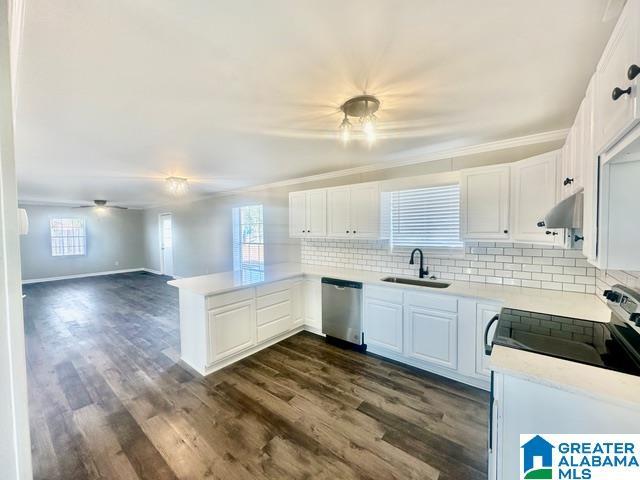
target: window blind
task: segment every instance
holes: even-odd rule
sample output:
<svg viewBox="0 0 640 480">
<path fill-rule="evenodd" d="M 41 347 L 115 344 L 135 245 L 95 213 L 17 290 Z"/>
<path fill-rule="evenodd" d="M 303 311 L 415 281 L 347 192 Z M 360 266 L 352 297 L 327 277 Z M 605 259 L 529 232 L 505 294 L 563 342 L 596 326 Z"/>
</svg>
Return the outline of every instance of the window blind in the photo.
<svg viewBox="0 0 640 480">
<path fill-rule="evenodd" d="M 460 189 L 458 184 L 391 192 L 391 247 L 423 247 L 435 249 L 460 249 L 464 246 L 460 238 Z"/>
<path fill-rule="evenodd" d="M 76 218 L 54 218 L 50 220 L 50 230 L 51 252 L 52 256 L 61 256 L 86 255 L 86 235 L 84 219 Z"/>
</svg>

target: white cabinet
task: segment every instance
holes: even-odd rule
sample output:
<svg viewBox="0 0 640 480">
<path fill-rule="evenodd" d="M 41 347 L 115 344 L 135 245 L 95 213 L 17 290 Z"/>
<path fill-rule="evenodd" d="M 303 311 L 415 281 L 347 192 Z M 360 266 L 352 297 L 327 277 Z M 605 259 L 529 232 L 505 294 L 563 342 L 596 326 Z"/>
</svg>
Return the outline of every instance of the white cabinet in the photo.
<svg viewBox="0 0 640 480">
<path fill-rule="evenodd" d="M 256 345 L 256 320 L 254 299 L 249 299 L 214 309 L 208 311 L 208 330 L 209 334 L 208 355 L 208 363 L 210 364 L 235 354 Z"/>
<path fill-rule="evenodd" d="M 511 202 L 511 239 L 518 241 L 536 243 L 547 243 L 552 244 L 561 239 L 562 234 L 553 235 L 552 233 L 546 234 L 548 230 L 537 226 L 538 222 L 542 221 L 545 215 L 556 203 L 556 171 L 558 151 L 553 151 L 517 162 L 511 166 L 512 189 Z"/>
<path fill-rule="evenodd" d="M 490 356 L 486 355 L 485 350 L 485 334 L 486 332 L 489 344 L 494 335 L 497 322 L 493 322 L 488 332 L 486 330 L 489 323 L 500 311 L 500 306 L 495 304 L 478 303 L 476 309 L 476 350 L 476 363 L 475 374 L 489 378 L 490 374 L 489 363 Z"/>
<path fill-rule="evenodd" d="M 378 183 L 365 183 L 331 188 L 327 189 L 327 236 L 335 238 L 368 238 L 375 239 L 380 237 L 381 228 L 380 209 L 380 192 Z"/>
<path fill-rule="evenodd" d="M 510 166 L 503 166 L 475 168 L 461 171 L 461 236 L 467 240 L 484 240 L 489 239 L 504 240 L 509 238 L 509 178 Z"/>
<path fill-rule="evenodd" d="M 457 368 L 457 299 L 453 297 L 445 297 L 437 295 L 406 293 L 405 298 L 404 319 L 405 341 L 404 351 L 407 357 L 433 364 L 453 369 Z"/>
<path fill-rule="evenodd" d="M 326 189 L 318 189 L 316 190 L 293 192 L 289 193 L 289 229 L 290 237 L 304 238 L 305 237 L 322 237 L 326 236 L 327 230 L 327 209 L 326 205 L 327 199 L 327 194 Z"/>
<path fill-rule="evenodd" d="M 292 325 L 294 328 L 304 325 L 304 302 L 303 281 L 299 280 L 295 281 L 291 287 L 291 309 Z"/>
<path fill-rule="evenodd" d="M 638 97 L 639 75 L 632 80 L 628 78 L 629 69 L 633 65 L 640 66 L 640 0 L 628 0 L 616 25 L 598 65 L 596 73 L 595 109 L 596 116 L 595 129 L 596 151 L 601 153 L 614 144 L 640 120 L 640 101 Z M 615 88 L 621 89 L 616 101 L 612 97 Z M 620 93 L 622 90 L 630 93 Z"/>
<path fill-rule="evenodd" d="M 403 294 L 401 290 L 365 286 L 364 309 L 364 323 L 365 341 L 368 349 L 374 352 L 381 349 L 399 353 L 403 353 Z"/>
<path fill-rule="evenodd" d="M 316 333 L 321 333 L 322 327 L 322 293 L 321 280 L 318 276 L 317 278 L 306 278 L 303 282 L 304 308 L 304 323 L 308 329 Z"/>
</svg>

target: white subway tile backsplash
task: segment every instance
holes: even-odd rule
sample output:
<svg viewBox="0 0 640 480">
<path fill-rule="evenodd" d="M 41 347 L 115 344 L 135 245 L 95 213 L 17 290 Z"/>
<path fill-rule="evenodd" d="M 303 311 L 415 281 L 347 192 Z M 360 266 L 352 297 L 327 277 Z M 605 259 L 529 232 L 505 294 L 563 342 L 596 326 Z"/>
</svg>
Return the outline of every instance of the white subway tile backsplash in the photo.
<svg viewBox="0 0 640 480">
<path fill-rule="evenodd" d="M 610 284 L 620 282 L 588 265 L 580 251 L 562 249 L 550 246 L 538 246 L 525 243 L 467 242 L 464 255 L 450 256 L 426 256 L 425 263 L 429 268 L 430 274 L 440 279 L 476 282 L 591 293 L 600 292 Z M 408 265 L 410 251 L 391 252 L 387 241 L 303 239 L 301 243 L 301 258 L 303 263 L 372 271 L 417 277 L 417 266 Z M 635 281 L 640 288 L 640 273 L 635 277 L 623 272 L 616 275 L 627 281 Z"/>
</svg>

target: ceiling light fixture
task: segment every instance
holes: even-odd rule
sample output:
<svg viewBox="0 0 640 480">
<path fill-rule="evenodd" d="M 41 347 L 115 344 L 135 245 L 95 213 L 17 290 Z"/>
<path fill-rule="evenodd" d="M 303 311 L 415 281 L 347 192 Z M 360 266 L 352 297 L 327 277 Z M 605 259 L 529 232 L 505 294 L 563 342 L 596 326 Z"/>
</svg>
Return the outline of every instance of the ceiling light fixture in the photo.
<svg viewBox="0 0 640 480">
<path fill-rule="evenodd" d="M 352 125 L 347 117 L 355 117 L 359 118 L 362 130 L 369 145 L 374 144 L 376 137 L 376 119 L 375 114 L 378 110 L 381 102 L 375 97 L 371 95 L 360 95 L 347 100 L 340 108 L 344 114 L 344 118 L 339 127 L 342 141 L 346 144 L 351 137 Z"/>
<path fill-rule="evenodd" d="M 185 194 L 188 190 L 188 183 L 187 178 L 171 176 L 166 178 L 165 180 L 167 191 L 171 194 L 175 196 L 179 196 Z"/>
</svg>

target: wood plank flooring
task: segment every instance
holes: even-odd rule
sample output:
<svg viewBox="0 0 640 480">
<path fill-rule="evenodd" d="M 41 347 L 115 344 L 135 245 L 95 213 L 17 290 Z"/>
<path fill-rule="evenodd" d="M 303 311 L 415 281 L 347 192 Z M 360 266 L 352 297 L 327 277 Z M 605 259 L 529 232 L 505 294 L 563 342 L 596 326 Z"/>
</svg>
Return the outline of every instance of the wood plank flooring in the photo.
<svg viewBox="0 0 640 480">
<path fill-rule="evenodd" d="M 486 441 L 488 394 L 482 391 L 371 356 L 338 349 L 316 336 L 304 332 L 203 379 L 180 367 L 177 291 L 166 285 L 166 277 L 140 272 L 126 274 L 26 285 L 25 314 L 32 444 L 35 479 L 100 479 L 431 479 L 447 480 L 486 479 L 487 452 Z"/>
</svg>

